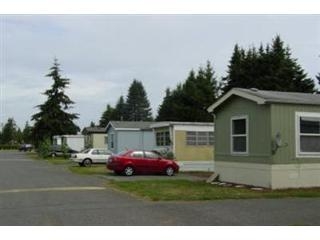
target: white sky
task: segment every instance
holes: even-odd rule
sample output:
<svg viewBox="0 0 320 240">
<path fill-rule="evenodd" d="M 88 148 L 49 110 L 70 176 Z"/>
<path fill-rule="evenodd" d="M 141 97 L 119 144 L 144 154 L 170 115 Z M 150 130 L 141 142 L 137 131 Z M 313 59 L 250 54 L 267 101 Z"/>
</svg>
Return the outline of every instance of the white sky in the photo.
<svg viewBox="0 0 320 240">
<path fill-rule="evenodd" d="M 255 45 L 270 43 L 277 33 L 292 50 L 293 55 L 312 78 L 320 71 L 320 15 L 0 15 L 0 33 L 1 97 L 0 122 L 5 122 L 9 117 L 13 117 L 22 129 L 26 120 L 30 121 L 30 116 L 38 111 L 35 106 L 44 102 L 45 98 L 40 93 L 52 85 L 52 80 L 45 77 L 52 65 L 54 56 L 58 58 L 63 71 L 62 75 L 71 79 L 70 88 L 67 92 L 71 99 L 76 102 L 72 111 L 80 114 L 80 119 L 76 122 L 82 129 L 92 121 L 98 123 L 107 103 L 114 105 L 121 94 L 126 96 L 128 88 L 134 78 L 143 82 L 155 115 L 168 87 L 173 88 L 180 82 L 185 80 L 189 71 L 205 64 L 208 59 L 212 62 L 218 78 L 225 75 L 231 54 L 236 43 L 246 48 Z"/>
</svg>

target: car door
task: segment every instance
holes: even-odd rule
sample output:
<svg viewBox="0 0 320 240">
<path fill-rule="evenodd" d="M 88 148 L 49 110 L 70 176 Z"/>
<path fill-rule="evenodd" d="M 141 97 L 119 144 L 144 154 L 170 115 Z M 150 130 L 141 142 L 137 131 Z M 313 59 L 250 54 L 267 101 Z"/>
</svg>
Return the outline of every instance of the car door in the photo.
<svg viewBox="0 0 320 240">
<path fill-rule="evenodd" d="M 156 173 L 161 171 L 160 165 L 161 157 L 157 153 L 150 151 L 145 151 L 145 156 L 146 168 L 147 172 L 152 173 Z"/>
<path fill-rule="evenodd" d="M 146 170 L 146 165 L 143 151 L 133 151 L 130 155 L 130 159 L 132 163 L 135 170 L 135 171 L 140 172 L 145 172 Z"/>
<path fill-rule="evenodd" d="M 98 149 L 94 149 L 92 150 L 90 155 L 91 155 L 92 162 L 95 163 L 99 162 L 99 156 L 100 158 L 99 154 L 99 150 Z"/>
<path fill-rule="evenodd" d="M 111 156 L 111 153 L 105 149 L 99 149 L 99 155 L 98 159 L 99 163 L 106 163 L 107 159 Z"/>
</svg>

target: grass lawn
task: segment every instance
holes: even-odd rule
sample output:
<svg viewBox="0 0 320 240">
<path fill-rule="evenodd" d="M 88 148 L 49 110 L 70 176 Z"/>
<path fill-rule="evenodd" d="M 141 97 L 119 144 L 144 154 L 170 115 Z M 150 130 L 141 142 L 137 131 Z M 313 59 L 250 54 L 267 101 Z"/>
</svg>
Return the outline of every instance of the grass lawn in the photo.
<svg viewBox="0 0 320 240">
<path fill-rule="evenodd" d="M 34 160 L 41 160 L 46 161 L 52 164 L 59 165 L 64 165 L 71 164 L 71 162 L 67 157 L 67 159 L 63 157 L 49 157 L 44 159 L 40 157 L 37 153 L 33 152 L 29 153 L 27 153 L 28 157 L 32 158 Z"/>
<path fill-rule="evenodd" d="M 137 196 L 149 199 L 155 201 L 168 201 L 172 200 L 183 201 L 212 200 L 229 199 L 277 198 L 296 197 L 320 197 L 320 188 L 304 189 L 273 190 L 256 191 L 245 188 L 225 187 L 209 184 L 202 181 L 176 180 L 175 181 L 169 180 L 142 180 L 140 181 L 127 181 L 125 182 L 111 181 L 108 185 L 114 188 L 131 193 Z"/>
<path fill-rule="evenodd" d="M 69 166 L 68 168 L 71 172 L 84 175 L 106 175 L 106 174 L 111 171 L 107 170 L 107 169 L 105 164 L 93 165 L 90 167 L 81 167 L 77 165 Z"/>
</svg>

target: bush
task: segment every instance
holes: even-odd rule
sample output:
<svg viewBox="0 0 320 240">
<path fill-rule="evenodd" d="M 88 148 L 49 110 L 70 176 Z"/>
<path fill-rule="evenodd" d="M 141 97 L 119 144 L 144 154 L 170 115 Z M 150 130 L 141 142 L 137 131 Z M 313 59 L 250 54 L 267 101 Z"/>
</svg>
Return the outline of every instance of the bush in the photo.
<svg viewBox="0 0 320 240">
<path fill-rule="evenodd" d="M 19 145 L 15 145 L 5 144 L 0 144 L 0 150 L 15 150 L 19 149 Z"/>
<path fill-rule="evenodd" d="M 51 149 L 51 143 L 50 139 L 46 139 L 40 143 L 38 149 L 38 153 L 42 158 L 46 158 L 50 155 Z"/>
<path fill-rule="evenodd" d="M 174 153 L 170 151 L 168 152 L 163 156 L 167 159 L 169 159 L 174 160 L 175 158 Z"/>
<path fill-rule="evenodd" d="M 61 150 L 63 154 L 63 156 L 65 159 L 69 158 L 68 149 L 69 149 L 67 144 L 63 143 L 61 147 Z"/>
</svg>

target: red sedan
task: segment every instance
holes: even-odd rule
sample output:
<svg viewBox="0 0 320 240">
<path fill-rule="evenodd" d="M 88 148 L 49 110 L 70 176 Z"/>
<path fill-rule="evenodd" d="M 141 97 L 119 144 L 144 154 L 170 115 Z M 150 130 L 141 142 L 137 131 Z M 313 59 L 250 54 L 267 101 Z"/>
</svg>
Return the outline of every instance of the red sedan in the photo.
<svg viewBox="0 0 320 240">
<path fill-rule="evenodd" d="M 110 157 L 107 162 L 107 168 L 114 171 L 117 175 L 122 173 L 127 176 L 130 176 L 136 173 L 162 173 L 171 176 L 179 171 L 179 167 L 175 161 L 163 158 L 157 153 L 153 151 L 133 150 L 129 150 Z"/>
</svg>

